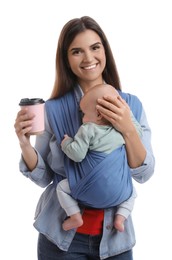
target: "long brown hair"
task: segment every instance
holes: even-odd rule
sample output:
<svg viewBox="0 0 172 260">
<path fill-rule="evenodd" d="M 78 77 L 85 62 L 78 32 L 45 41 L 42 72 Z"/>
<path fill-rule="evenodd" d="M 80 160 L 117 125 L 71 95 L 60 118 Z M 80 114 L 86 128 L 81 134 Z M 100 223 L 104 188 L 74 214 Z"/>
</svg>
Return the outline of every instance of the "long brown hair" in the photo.
<svg viewBox="0 0 172 260">
<path fill-rule="evenodd" d="M 77 85 L 77 78 L 75 74 L 71 70 L 68 64 L 68 58 L 67 54 L 69 46 L 77 35 L 85 30 L 90 29 L 96 32 L 99 36 L 101 40 L 105 50 L 106 60 L 106 65 L 102 75 L 105 82 L 113 86 L 118 90 L 121 90 L 121 87 L 118 73 L 113 55 L 110 46 L 106 37 L 103 31 L 96 21 L 90 17 L 86 16 L 81 17 L 73 19 L 67 22 L 62 29 L 59 37 L 56 55 L 56 71 L 55 82 L 50 99 L 56 98 L 62 96 L 68 92 Z"/>
</svg>

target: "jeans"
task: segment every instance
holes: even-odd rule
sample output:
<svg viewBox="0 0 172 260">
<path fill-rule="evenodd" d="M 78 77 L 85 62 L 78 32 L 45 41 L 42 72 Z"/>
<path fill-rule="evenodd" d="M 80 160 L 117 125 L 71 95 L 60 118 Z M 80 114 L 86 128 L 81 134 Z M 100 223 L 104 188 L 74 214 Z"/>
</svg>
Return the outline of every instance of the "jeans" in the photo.
<svg viewBox="0 0 172 260">
<path fill-rule="evenodd" d="M 79 260 L 94 260 L 98 259 L 100 260 L 99 253 L 99 247 L 101 239 L 101 236 L 93 236 L 76 233 L 76 234 L 67 252 L 65 251 L 60 250 L 57 246 L 47 239 L 43 234 L 39 234 L 38 243 L 38 260 L 74 260 L 72 259 Z M 118 255 L 107 258 L 105 259 L 116 260 L 133 260 L 132 254 L 132 250 L 130 250 Z"/>
</svg>

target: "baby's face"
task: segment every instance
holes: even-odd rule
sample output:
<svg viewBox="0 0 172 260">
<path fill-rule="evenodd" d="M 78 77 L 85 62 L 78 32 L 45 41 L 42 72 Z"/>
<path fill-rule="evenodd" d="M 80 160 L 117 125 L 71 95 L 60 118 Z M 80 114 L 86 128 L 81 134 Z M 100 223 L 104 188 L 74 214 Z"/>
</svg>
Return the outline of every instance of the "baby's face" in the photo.
<svg viewBox="0 0 172 260">
<path fill-rule="evenodd" d="M 93 108 L 93 106 L 91 107 L 84 102 L 82 102 L 80 103 L 80 107 L 81 109 L 83 114 L 82 121 L 84 123 L 92 122 L 93 123 L 97 123 L 97 112 L 95 106 Z"/>
<path fill-rule="evenodd" d="M 83 113 L 82 123 L 92 122 L 100 125 L 104 123 L 104 119 L 102 122 L 101 119 L 102 117 L 98 112 L 96 108 L 98 98 L 102 98 L 102 100 L 105 95 L 108 96 L 108 95 L 114 97 L 120 96 L 119 95 L 119 94 L 116 90 L 116 89 L 109 85 L 105 85 L 101 86 L 102 85 L 98 85 L 89 90 L 88 91 L 82 99 L 80 103 L 80 107 Z"/>
</svg>

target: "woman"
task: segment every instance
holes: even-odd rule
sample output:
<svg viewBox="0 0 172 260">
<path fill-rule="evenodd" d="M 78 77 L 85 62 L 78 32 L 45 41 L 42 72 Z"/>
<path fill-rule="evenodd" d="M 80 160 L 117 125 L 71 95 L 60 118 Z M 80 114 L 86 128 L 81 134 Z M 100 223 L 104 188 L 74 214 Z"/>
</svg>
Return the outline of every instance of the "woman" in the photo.
<svg viewBox="0 0 172 260">
<path fill-rule="evenodd" d="M 39 201 L 36 209 L 34 227 L 39 231 L 38 248 L 38 260 L 44 260 L 57 259 L 64 260 L 81 259 L 79 260 L 94 259 L 105 259 L 132 260 L 132 249 L 135 244 L 135 236 L 131 216 L 129 216 L 125 223 L 125 231 L 121 233 L 116 231 L 113 226 L 113 219 L 116 211 L 116 207 L 105 209 L 84 207 L 82 204 L 83 220 L 84 224 L 76 230 L 65 231 L 61 229 L 61 224 L 64 220 L 66 216 L 64 211 L 59 205 L 56 194 L 56 186 L 59 181 L 67 176 L 69 167 L 71 176 L 75 172 L 77 167 L 71 166 L 71 162 L 66 160 L 66 158 L 61 150 L 60 144 L 63 137 L 63 133 L 67 133 L 66 129 L 62 129 L 67 126 L 74 133 L 68 133 L 70 136 L 75 134 L 81 123 L 81 114 L 79 110 L 79 102 L 81 98 L 88 89 L 98 84 L 105 82 L 115 87 L 119 92 L 121 97 L 116 99 L 107 96 L 102 99 L 98 100 L 97 108 L 100 114 L 106 119 L 122 134 L 125 141 L 126 156 L 131 175 L 136 182 L 144 183 L 153 175 L 155 162 L 151 146 L 151 133 L 142 104 L 136 96 L 123 93 L 121 89 L 119 77 L 111 49 L 105 35 L 99 25 L 91 18 L 87 16 L 71 20 L 63 27 L 58 42 L 56 58 L 56 75 L 54 87 L 50 99 L 46 102 L 45 125 L 45 132 L 36 138 L 35 147 L 32 147 L 28 133 L 31 129 L 31 125 L 34 115 L 27 112 L 27 110 L 22 110 L 18 112 L 14 127 L 19 141 L 22 153 L 22 157 L 20 163 L 20 171 L 38 185 L 46 188 Z M 130 108 L 144 130 L 141 140 L 136 130 L 130 116 Z M 60 110 L 58 119 L 55 112 Z"/>
</svg>

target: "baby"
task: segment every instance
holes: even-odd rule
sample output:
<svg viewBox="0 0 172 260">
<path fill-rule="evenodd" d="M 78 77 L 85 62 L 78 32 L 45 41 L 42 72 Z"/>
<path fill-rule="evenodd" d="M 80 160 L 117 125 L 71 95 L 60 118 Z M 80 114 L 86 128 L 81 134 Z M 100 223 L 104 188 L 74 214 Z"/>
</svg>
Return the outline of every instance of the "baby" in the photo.
<svg viewBox="0 0 172 260">
<path fill-rule="evenodd" d="M 114 98 L 118 98 L 119 94 L 115 88 L 110 85 L 106 84 L 101 84 L 94 87 L 88 90 L 82 98 L 80 102 L 80 108 L 83 114 L 82 121 L 83 123 L 78 130 L 73 139 L 66 134 L 64 138 L 61 143 L 61 147 L 63 152 L 72 160 L 76 162 L 81 162 L 85 157 L 88 151 L 88 150 L 92 150 L 108 154 L 119 147 L 126 144 L 125 143 L 123 136 L 100 114 L 96 108 L 98 98 L 103 98 L 103 96 L 114 96 Z M 56 190 L 59 201 L 62 207 L 65 211 L 68 217 L 62 224 L 63 229 L 67 231 L 74 228 L 77 228 L 83 224 L 82 216 L 77 201 L 71 197 L 69 184 L 67 178 L 58 183 Z M 133 186 L 133 192 L 128 200 L 118 205 L 114 220 L 114 226 L 118 231 L 123 232 L 124 230 L 124 223 L 126 219 L 132 211 L 134 205 L 134 201 L 136 197 L 136 192 Z M 141 127 L 131 112 L 131 118 L 136 128 L 139 135 L 141 136 L 142 132 Z"/>
</svg>

